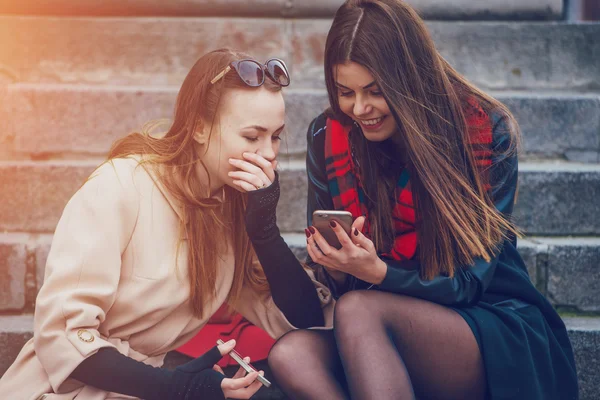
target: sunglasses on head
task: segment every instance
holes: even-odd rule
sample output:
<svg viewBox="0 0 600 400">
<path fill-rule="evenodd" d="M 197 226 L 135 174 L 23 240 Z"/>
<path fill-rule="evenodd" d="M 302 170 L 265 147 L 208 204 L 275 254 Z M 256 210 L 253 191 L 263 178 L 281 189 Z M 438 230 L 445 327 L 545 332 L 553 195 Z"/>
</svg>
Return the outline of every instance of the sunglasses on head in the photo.
<svg viewBox="0 0 600 400">
<path fill-rule="evenodd" d="M 222 78 L 233 68 L 244 83 L 252 87 L 259 87 L 265 82 L 265 75 L 280 86 L 285 87 L 290 84 L 290 77 L 284 62 L 276 57 L 267 61 L 264 65 L 254 60 L 248 59 L 240 60 L 231 62 L 227 67 L 211 80 L 212 85 Z"/>
</svg>

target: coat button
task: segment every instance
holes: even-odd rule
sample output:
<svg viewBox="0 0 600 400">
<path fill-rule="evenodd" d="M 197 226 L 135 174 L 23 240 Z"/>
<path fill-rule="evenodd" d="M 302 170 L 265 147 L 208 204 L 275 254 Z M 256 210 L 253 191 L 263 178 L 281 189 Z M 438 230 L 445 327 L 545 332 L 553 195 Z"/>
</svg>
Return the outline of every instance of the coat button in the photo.
<svg viewBox="0 0 600 400">
<path fill-rule="evenodd" d="M 80 340 L 87 343 L 93 342 L 95 338 L 93 334 L 87 330 L 85 329 L 82 329 L 78 330 L 77 334 Z"/>
</svg>

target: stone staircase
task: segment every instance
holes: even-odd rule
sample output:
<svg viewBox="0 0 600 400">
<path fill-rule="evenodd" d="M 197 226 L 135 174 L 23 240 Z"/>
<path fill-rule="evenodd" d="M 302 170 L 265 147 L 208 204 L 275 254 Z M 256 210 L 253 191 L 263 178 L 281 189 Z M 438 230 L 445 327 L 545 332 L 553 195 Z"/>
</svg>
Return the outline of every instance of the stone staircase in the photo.
<svg viewBox="0 0 600 400">
<path fill-rule="evenodd" d="M 112 0 L 92 3 L 69 0 L 53 0 L 39 3 L 0 1 L 0 250 L 0 375 L 4 372 L 32 332 L 31 317 L 53 231 L 67 200 L 105 155 L 112 141 L 154 119 L 171 117 L 178 86 L 195 60 L 206 51 L 223 46 L 247 49 L 259 59 L 277 56 L 287 60 L 293 84 L 285 91 L 289 129 L 283 146 L 282 197 L 278 214 L 279 224 L 287 240 L 301 258 L 305 252 L 303 231 L 306 217 L 305 134 L 308 124 L 327 104 L 322 67 L 325 36 L 340 0 L 218 0 L 173 1 L 143 0 L 128 3 Z M 516 116 L 524 135 L 524 149 L 520 159 L 520 186 L 515 218 L 528 235 L 519 243 L 535 285 L 563 312 L 576 353 L 582 400 L 600 399 L 600 200 L 600 24 L 565 22 L 562 0 L 473 0 L 413 0 L 424 17 L 438 47 L 446 59 L 473 82 L 506 103 Z"/>
</svg>

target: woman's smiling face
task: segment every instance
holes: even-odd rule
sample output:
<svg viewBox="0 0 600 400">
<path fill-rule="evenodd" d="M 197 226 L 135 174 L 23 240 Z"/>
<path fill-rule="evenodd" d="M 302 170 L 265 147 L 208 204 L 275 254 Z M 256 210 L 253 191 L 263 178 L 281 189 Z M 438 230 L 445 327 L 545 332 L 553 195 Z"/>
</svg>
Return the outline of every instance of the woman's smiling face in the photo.
<svg viewBox="0 0 600 400">
<path fill-rule="evenodd" d="M 337 94 L 340 110 L 358 124 L 367 140 L 379 142 L 389 139 L 397 131 L 397 126 L 386 101 L 372 75 L 366 68 L 359 64 L 351 61 L 343 64 L 338 64 L 333 67 L 333 74 L 337 88 Z"/>
</svg>

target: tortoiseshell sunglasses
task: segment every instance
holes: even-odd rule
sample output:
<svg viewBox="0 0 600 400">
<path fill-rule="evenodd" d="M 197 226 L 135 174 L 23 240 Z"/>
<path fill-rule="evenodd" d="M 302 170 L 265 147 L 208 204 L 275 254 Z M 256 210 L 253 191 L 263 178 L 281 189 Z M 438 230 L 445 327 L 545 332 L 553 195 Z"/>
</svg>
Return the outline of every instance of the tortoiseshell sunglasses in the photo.
<svg viewBox="0 0 600 400">
<path fill-rule="evenodd" d="M 282 60 L 275 58 L 269 60 L 263 65 L 256 61 L 249 59 L 245 59 L 231 62 L 227 67 L 211 80 L 212 85 L 222 78 L 233 68 L 244 83 L 252 87 L 258 87 L 264 84 L 266 74 L 272 81 L 283 87 L 290 85 L 290 77 L 285 64 Z"/>
</svg>

